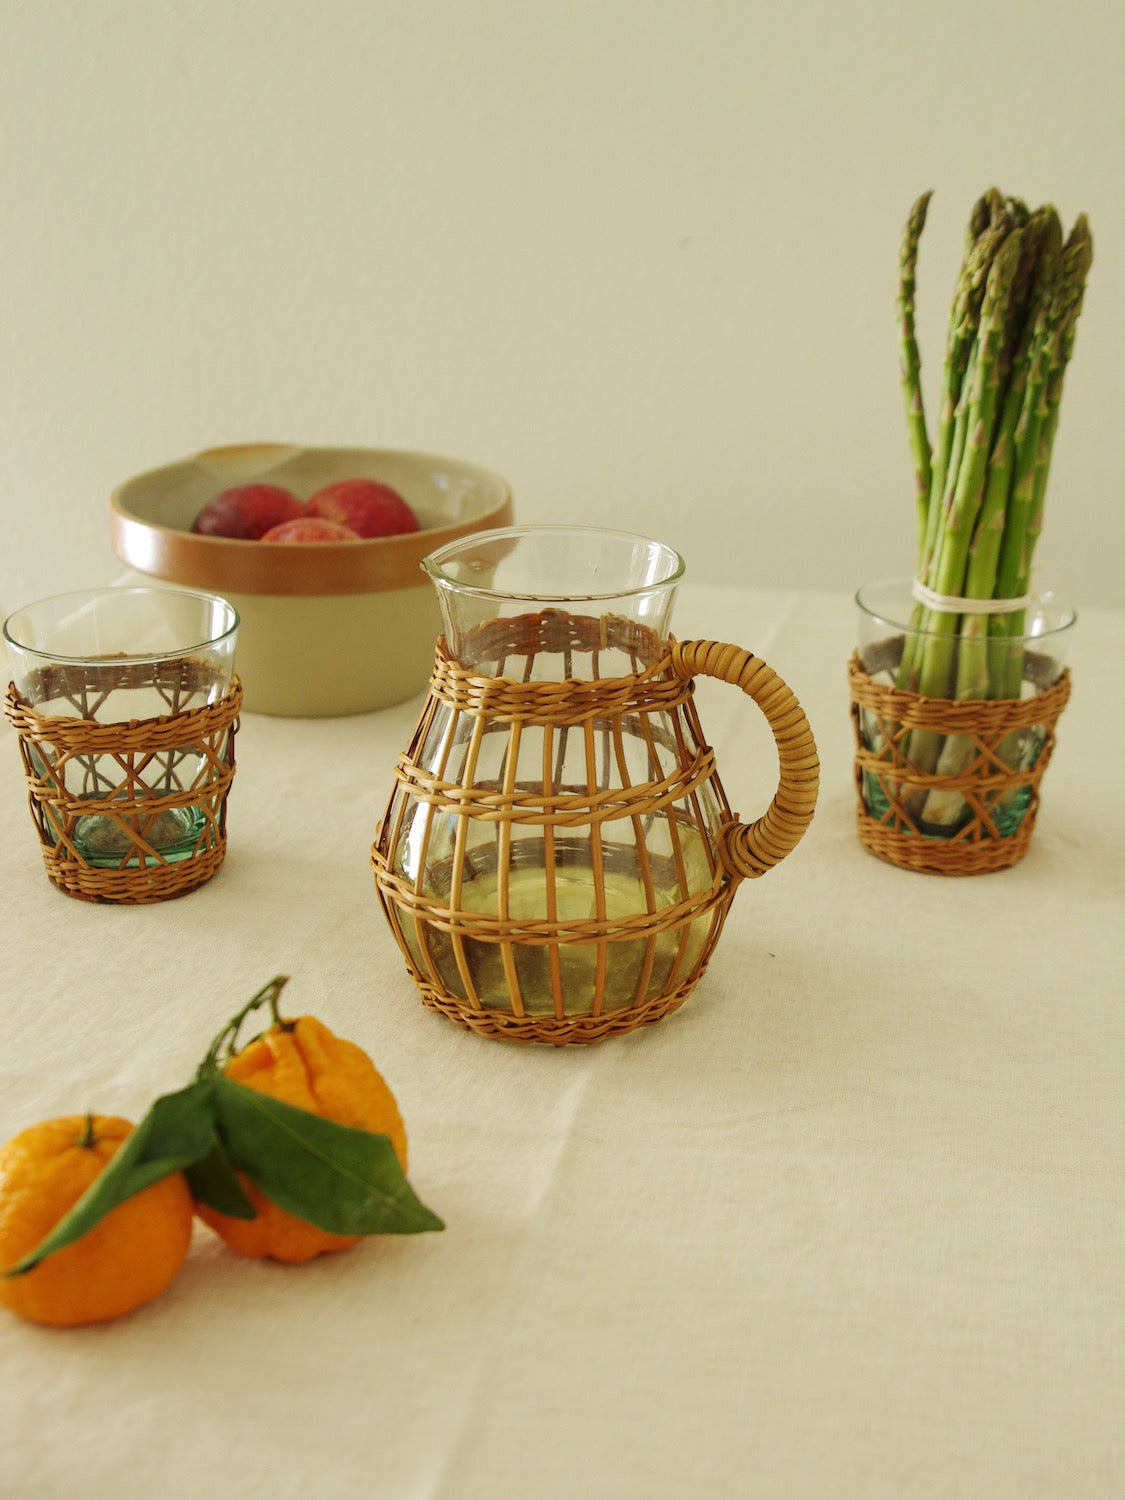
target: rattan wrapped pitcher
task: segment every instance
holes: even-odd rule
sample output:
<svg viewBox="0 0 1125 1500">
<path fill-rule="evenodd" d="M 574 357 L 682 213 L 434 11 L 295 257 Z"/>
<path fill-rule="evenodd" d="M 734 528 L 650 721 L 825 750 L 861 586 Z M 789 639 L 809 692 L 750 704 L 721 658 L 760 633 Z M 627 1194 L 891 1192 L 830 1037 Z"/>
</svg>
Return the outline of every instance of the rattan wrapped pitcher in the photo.
<svg viewBox="0 0 1125 1500">
<path fill-rule="evenodd" d="M 592 529 L 541 526 L 480 534 L 437 551 L 424 562 L 442 600 L 446 635 L 438 642 L 430 690 L 413 737 L 398 761 L 393 789 L 371 853 L 378 897 L 424 1002 L 459 1024 L 486 1036 L 553 1043 L 591 1042 L 658 1021 L 684 1002 L 705 970 L 739 882 L 766 873 L 795 847 L 813 817 L 819 763 L 810 727 L 793 693 L 767 665 L 734 645 L 669 638 L 669 616 L 684 563 L 669 547 L 639 537 Z M 758 820 L 744 824 L 732 813 L 695 711 L 693 678 L 701 673 L 740 687 L 759 706 L 771 727 L 779 754 L 780 782 L 771 804 Z"/>
</svg>

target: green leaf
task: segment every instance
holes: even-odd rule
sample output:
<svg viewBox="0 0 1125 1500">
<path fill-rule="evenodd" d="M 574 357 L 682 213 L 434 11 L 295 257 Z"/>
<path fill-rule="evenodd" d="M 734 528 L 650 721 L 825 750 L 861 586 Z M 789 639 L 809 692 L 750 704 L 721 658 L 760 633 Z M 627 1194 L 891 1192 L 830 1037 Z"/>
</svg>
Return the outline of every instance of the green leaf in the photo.
<svg viewBox="0 0 1125 1500">
<path fill-rule="evenodd" d="M 414 1195 L 387 1136 L 348 1127 L 280 1101 L 219 1074 L 215 1076 L 215 1111 L 219 1130 L 231 1163 L 249 1176 L 259 1189 L 278 1206 L 330 1233 L 352 1235 L 419 1232 L 442 1229 L 445 1225 Z"/>
<path fill-rule="evenodd" d="M 49 1255 L 78 1240 L 113 1209 L 161 1179 L 210 1155 L 214 1134 L 214 1081 L 207 1078 L 173 1094 L 160 1097 L 80 1198 L 35 1248 L 2 1274 L 8 1277 L 27 1273 Z"/>
<path fill-rule="evenodd" d="M 194 1198 L 223 1214 L 249 1221 L 257 1217 L 257 1210 L 246 1194 L 229 1160 L 218 1134 L 213 1137 L 212 1148 L 208 1156 L 186 1168 L 185 1173 Z"/>
</svg>

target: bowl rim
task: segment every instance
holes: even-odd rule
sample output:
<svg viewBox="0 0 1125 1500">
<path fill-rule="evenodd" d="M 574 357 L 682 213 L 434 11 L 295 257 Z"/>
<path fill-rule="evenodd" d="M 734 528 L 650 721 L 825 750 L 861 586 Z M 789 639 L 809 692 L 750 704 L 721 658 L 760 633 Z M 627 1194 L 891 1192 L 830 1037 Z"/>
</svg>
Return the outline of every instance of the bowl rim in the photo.
<svg viewBox="0 0 1125 1500">
<path fill-rule="evenodd" d="M 117 558 L 139 573 L 183 586 L 224 595 L 316 596 L 365 593 L 431 586 L 421 562 L 434 550 L 471 533 L 511 522 L 512 494 L 509 482 L 493 470 L 465 460 L 413 450 L 353 445 L 310 445 L 262 442 L 213 448 L 137 473 L 116 486 L 110 496 L 110 540 Z M 478 480 L 493 498 L 478 515 L 400 535 L 347 542 L 303 543 L 298 546 L 264 546 L 258 541 L 203 536 L 148 520 L 129 507 L 132 495 L 166 474 L 197 463 L 201 467 L 258 453 L 277 462 L 283 455 L 349 453 L 421 463 Z M 241 482 L 253 482 L 249 474 Z"/>
</svg>

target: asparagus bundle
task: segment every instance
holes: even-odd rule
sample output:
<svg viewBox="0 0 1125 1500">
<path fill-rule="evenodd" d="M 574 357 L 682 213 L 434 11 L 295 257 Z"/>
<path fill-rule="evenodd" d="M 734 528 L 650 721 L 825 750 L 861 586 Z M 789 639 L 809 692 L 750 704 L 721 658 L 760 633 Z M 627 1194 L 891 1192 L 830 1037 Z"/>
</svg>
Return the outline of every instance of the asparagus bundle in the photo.
<svg viewBox="0 0 1125 1500">
<path fill-rule="evenodd" d="M 911 208 L 901 250 L 898 302 L 904 395 L 917 490 L 918 536 L 917 580 L 937 595 L 968 600 L 1018 599 L 1028 591 L 1066 371 L 1093 254 L 1087 218 L 1080 214 L 1064 244 L 1059 216 L 1049 204 L 1030 213 L 1026 204 L 991 187 L 973 207 L 950 316 L 935 441 L 929 440 L 921 387 L 921 365 L 915 333 L 915 277 L 918 248 L 931 195 L 925 192 Z M 1023 634 L 1022 610 L 990 615 L 922 607 L 913 624 L 947 639 L 905 659 L 899 684 L 933 697 L 988 698 L 1019 696 L 1019 679 L 1005 652 L 987 650 L 988 637 L 1002 640 Z M 955 651 L 956 637 L 969 643 Z"/>
<path fill-rule="evenodd" d="M 1063 388 L 1093 254 L 1087 217 L 1080 215 L 1064 242 L 1059 215 L 1050 204 L 1031 211 L 1026 204 L 991 187 L 973 206 L 950 314 L 936 428 L 930 441 L 921 386 L 921 363 L 915 331 L 915 286 L 918 249 L 931 195 L 928 191 L 912 205 L 900 253 L 898 300 L 903 389 L 917 497 L 918 553 L 915 573 L 924 597 L 969 601 L 1019 600 L 1028 592 Z M 969 606 L 919 603 L 912 624 L 921 634 L 907 637 L 897 684 L 932 698 L 1019 698 L 1023 669 L 1022 648 L 1012 644 L 1025 634 L 1024 610 L 974 613 Z M 909 758 L 921 770 L 955 771 L 963 747 L 932 735 L 914 735 Z M 926 821 L 944 823 L 953 817 L 951 809 L 927 804 Z"/>
</svg>

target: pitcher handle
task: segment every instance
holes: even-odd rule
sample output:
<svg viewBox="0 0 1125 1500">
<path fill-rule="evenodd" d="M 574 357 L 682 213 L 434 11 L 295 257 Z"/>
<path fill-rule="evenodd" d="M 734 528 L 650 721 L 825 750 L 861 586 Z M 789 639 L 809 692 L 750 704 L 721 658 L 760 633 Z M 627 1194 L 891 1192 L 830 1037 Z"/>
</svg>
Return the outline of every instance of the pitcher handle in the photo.
<svg viewBox="0 0 1125 1500">
<path fill-rule="evenodd" d="M 720 854 L 728 870 L 737 877 L 754 878 L 763 875 L 794 849 L 812 820 L 819 786 L 819 760 L 811 728 L 796 696 L 772 668 L 742 648 L 715 641 L 695 640 L 671 643 L 672 667 L 684 679 L 703 674 L 738 687 L 760 707 L 772 730 L 779 755 L 780 773 L 779 786 L 767 811 L 753 823 L 731 822 L 721 833 Z"/>
</svg>

